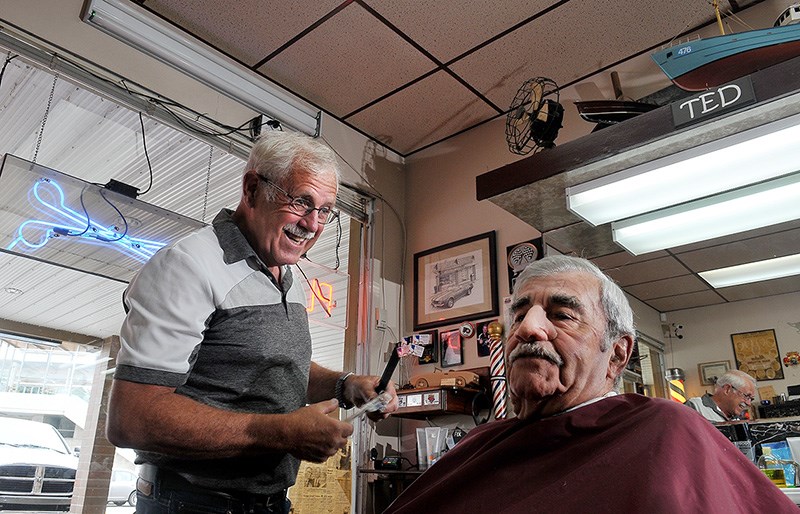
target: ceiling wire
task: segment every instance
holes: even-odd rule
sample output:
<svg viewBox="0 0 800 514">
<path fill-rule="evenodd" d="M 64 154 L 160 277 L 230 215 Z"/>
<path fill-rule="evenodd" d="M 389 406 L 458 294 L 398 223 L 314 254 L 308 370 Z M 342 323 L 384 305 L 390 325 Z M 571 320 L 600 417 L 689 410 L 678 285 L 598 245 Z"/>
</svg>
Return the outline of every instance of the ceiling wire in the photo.
<svg viewBox="0 0 800 514">
<path fill-rule="evenodd" d="M 212 145 L 208 145 L 210 149 L 209 154 L 206 179 L 204 196 L 202 214 L 201 221 L 206 222 L 206 216 L 208 200 L 210 181 L 212 162 L 213 152 L 214 148 Z"/>
</svg>

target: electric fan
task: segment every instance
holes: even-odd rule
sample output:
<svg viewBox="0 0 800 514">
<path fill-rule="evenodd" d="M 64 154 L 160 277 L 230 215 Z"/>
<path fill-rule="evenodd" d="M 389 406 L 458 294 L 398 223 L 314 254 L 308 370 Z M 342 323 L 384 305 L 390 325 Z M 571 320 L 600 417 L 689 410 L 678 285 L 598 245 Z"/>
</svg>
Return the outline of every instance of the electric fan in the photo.
<svg viewBox="0 0 800 514">
<path fill-rule="evenodd" d="M 522 155 L 554 147 L 554 143 L 561 125 L 564 110 L 559 101 L 559 90 L 557 85 L 551 78 L 537 77 L 528 80 L 520 87 L 512 103 L 506 119 L 506 138 L 511 152 Z"/>
</svg>

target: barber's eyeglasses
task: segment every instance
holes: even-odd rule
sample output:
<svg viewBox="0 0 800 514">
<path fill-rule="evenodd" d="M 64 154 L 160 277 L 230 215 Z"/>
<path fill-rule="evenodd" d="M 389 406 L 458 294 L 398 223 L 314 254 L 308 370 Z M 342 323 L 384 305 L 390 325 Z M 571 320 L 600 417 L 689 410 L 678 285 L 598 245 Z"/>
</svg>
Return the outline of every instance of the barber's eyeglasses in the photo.
<svg viewBox="0 0 800 514">
<path fill-rule="evenodd" d="M 743 393 L 742 391 L 735 387 L 731 385 L 731 388 L 735 390 L 738 393 L 745 399 L 750 402 L 754 401 L 755 400 L 755 396 L 750 394 Z"/>
<path fill-rule="evenodd" d="M 294 197 L 278 186 L 272 181 L 258 174 L 259 179 L 263 181 L 277 190 L 290 200 L 286 204 L 292 212 L 300 216 L 306 216 L 310 214 L 314 211 L 317 211 L 316 217 L 319 224 L 326 224 L 334 220 L 339 215 L 339 211 L 326 207 L 314 207 L 307 199 L 300 197 Z"/>
</svg>

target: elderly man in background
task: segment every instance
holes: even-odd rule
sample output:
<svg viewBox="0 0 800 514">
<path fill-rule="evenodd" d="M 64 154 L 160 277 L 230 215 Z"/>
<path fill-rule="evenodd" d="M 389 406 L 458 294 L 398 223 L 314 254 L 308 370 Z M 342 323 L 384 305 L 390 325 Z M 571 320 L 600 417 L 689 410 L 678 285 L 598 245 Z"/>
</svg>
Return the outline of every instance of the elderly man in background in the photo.
<svg viewBox="0 0 800 514">
<path fill-rule="evenodd" d="M 491 512 L 512 513 L 549 512 L 590 513 L 773 513 L 798 511 L 792 502 L 712 425 L 682 406 L 667 400 L 614 392 L 633 349 L 635 335 L 631 308 L 621 289 L 588 260 L 565 256 L 552 256 L 530 264 L 517 279 L 506 346 L 507 379 L 516 418 L 491 422 L 476 428 L 401 494 L 386 512 L 391 514 Z"/>
<path fill-rule="evenodd" d="M 685 404 L 698 412 L 711 422 L 721 422 L 742 419 L 755 398 L 756 382 L 754 378 L 747 373 L 737 370 L 730 370 L 717 379 L 713 394 L 707 393 L 701 397 L 690 398 Z"/>
</svg>

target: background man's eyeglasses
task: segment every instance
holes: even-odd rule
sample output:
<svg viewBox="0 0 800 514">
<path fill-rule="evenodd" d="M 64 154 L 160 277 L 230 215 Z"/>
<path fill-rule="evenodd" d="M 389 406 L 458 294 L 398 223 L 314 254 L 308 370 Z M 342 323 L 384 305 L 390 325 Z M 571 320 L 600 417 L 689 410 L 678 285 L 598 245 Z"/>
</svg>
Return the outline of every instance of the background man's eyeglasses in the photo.
<svg viewBox="0 0 800 514">
<path fill-rule="evenodd" d="M 289 199 L 287 204 L 291 211 L 300 216 L 306 216 L 310 214 L 314 211 L 317 211 L 316 220 L 321 224 L 326 224 L 332 221 L 340 214 L 335 210 L 328 207 L 314 207 L 307 199 L 293 196 L 278 186 L 272 181 L 258 174 L 259 179 L 263 181 L 277 190 Z"/>
<path fill-rule="evenodd" d="M 744 393 L 740 390 L 734 386 L 731 385 L 732 390 L 733 389 L 742 396 L 742 397 L 751 402 L 755 400 L 755 396 L 748 394 Z"/>
</svg>

